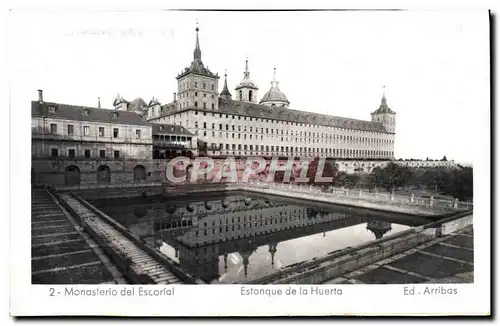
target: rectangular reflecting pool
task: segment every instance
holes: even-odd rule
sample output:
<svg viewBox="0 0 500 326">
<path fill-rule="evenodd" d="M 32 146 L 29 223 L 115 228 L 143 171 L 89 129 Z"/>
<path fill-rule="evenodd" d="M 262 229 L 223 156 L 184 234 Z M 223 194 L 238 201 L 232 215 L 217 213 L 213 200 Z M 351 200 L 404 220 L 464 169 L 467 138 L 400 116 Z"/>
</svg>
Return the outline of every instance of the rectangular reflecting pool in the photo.
<svg viewBox="0 0 500 326">
<path fill-rule="evenodd" d="M 371 214 L 368 210 L 359 211 L 346 207 L 322 207 L 318 209 L 315 205 L 277 197 L 232 192 L 182 196 L 168 198 L 160 196 L 120 199 L 106 199 L 92 200 L 91 203 L 141 238 L 149 245 L 175 261 L 186 271 L 208 283 L 229 283 L 242 282 L 259 277 L 284 267 L 325 255 L 334 251 L 354 246 L 392 234 L 422 223 L 406 216 L 402 217 L 378 212 Z"/>
</svg>

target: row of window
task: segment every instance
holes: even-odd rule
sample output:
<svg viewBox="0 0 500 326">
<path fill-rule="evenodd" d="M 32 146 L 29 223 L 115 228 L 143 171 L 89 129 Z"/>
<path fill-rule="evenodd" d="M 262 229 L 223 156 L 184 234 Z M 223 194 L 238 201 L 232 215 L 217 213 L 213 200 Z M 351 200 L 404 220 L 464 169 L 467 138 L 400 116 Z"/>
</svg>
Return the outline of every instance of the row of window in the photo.
<svg viewBox="0 0 500 326">
<path fill-rule="evenodd" d="M 393 143 L 393 140 L 387 139 L 369 137 L 365 137 L 348 135 L 343 135 L 328 133 L 321 133 L 297 131 L 291 130 L 290 133 L 291 136 L 301 136 L 303 135 L 307 137 L 316 138 L 332 139 L 341 140 L 346 140 L 360 142 L 386 143 L 388 144 Z M 279 129 L 260 128 L 260 133 L 270 134 L 283 135 L 289 135 L 289 130 Z M 230 125 L 226 124 L 224 130 L 223 124 L 219 124 L 217 129 L 216 128 L 216 124 L 212 122 L 211 129 L 212 130 L 223 130 L 230 131 Z M 236 132 L 236 126 L 231 124 L 231 130 Z M 241 133 L 241 125 L 237 125 L 237 131 Z M 195 122 L 195 128 L 199 130 L 199 126 L 198 122 Z M 203 124 L 203 129 L 207 129 L 207 124 L 205 121 Z M 254 129 L 251 125 L 249 128 L 249 132 L 253 132 Z M 247 132 L 247 126 L 243 126 L 243 132 Z M 259 134 L 259 128 L 255 126 L 255 132 Z"/>
<path fill-rule="evenodd" d="M 297 221 L 303 219 L 308 218 L 308 211 L 302 210 L 301 209 L 298 213 L 295 209 L 293 212 L 289 211 L 279 211 L 272 215 L 263 216 L 262 212 L 258 215 L 252 215 L 248 216 L 248 220 L 246 215 L 236 217 L 232 216 L 230 221 L 229 217 L 220 217 L 218 221 L 212 220 L 211 226 L 222 225 L 231 225 L 236 223 L 245 222 L 243 223 L 249 222 L 264 221 L 269 220 L 270 224 L 277 223 L 282 223 L 284 218 L 286 223 L 288 220 L 287 215 L 290 221 Z M 206 220 L 203 224 L 199 223 L 198 228 L 208 228 L 208 223 Z M 345 216 L 338 216 L 337 219 L 348 218 Z"/>
<path fill-rule="evenodd" d="M 199 225 L 199 230 L 194 231 L 196 237 L 202 234 L 206 236 L 208 234 L 207 230 L 212 230 L 211 233 L 215 234 L 217 227 L 220 233 L 224 232 L 224 228 L 226 232 L 244 229 L 254 227 L 280 224 L 284 223 L 299 222 L 304 221 L 309 222 L 311 218 L 307 215 L 299 214 L 288 217 L 266 217 L 262 218 L 262 217 L 250 220 L 250 218 L 248 222 L 234 222 L 234 217 L 232 223 L 228 223 L 228 221 L 226 218 L 226 224 L 222 224 L 221 220 L 218 227 L 215 226 L 215 221 L 213 221 L 213 225 L 209 227 L 206 222 L 203 226 Z"/>
<path fill-rule="evenodd" d="M 75 158 L 76 156 L 76 149 L 67 149 L 67 157 L 71 158 Z M 52 148 L 51 151 L 51 155 L 52 157 L 56 157 L 60 156 L 60 153 L 58 148 Z M 90 158 L 92 157 L 91 153 L 91 149 L 85 149 L 84 152 L 84 157 L 86 158 Z M 107 158 L 106 151 L 107 150 L 99 150 L 99 158 Z M 114 150 L 113 153 L 113 158 L 115 159 L 119 159 L 120 157 L 120 151 L 118 150 Z"/>
<path fill-rule="evenodd" d="M 189 105 L 187 101 L 180 103 L 180 107 L 181 109 L 186 108 L 188 108 Z M 203 109 L 207 109 L 207 104 L 206 102 L 202 102 L 202 105 Z M 198 103 L 198 101 L 195 101 L 194 103 L 194 107 L 197 108 L 199 108 Z M 214 110 L 215 108 L 215 104 L 213 103 L 211 103 L 211 109 Z"/>
<path fill-rule="evenodd" d="M 392 151 L 371 150 L 359 149 L 343 149 L 321 148 L 302 147 L 276 146 L 269 146 L 259 145 L 225 144 L 218 144 L 212 143 L 209 149 L 216 150 L 226 150 L 251 151 L 255 150 L 256 151 L 267 152 L 272 151 L 280 152 L 301 153 L 319 153 L 353 155 L 366 155 L 370 156 L 379 155 L 393 155 Z M 208 148 L 208 144 L 204 143 L 206 149 Z"/>
<path fill-rule="evenodd" d="M 260 123 L 267 123 L 279 125 L 286 125 L 298 127 L 315 128 L 319 127 L 323 128 L 327 128 L 333 131 L 339 131 L 341 132 L 346 131 L 366 134 L 370 135 L 379 134 L 378 132 L 374 132 L 358 129 L 345 128 L 320 125 L 321 124 L 314 125 L 303 123 L 293 122 L 280 120 L 240 116 L 211 112 L 212 117 L 226 118 L 227 119 L 248 121 L 252 122 L 253 121 Z M 190 112 L 181 112 L 162 118 L 162 122 L 170 121 L 174 123 L 174 125 L 177 120 L 181 120 L 184 115 L 189 118 Z M 207 112 L 194 111 L 194 115 L 200 115 L 207 116 Z"/>
<path fill-rule="evenodd" d="M 344 140 L 322 139 L 307 139 L 299 138 L 295 137 L 295 142 L 296 143 L 301 143 L 303 142 L 311 144 L 339 144 L 344 143 L 357 144 L 361 142 L 357 141 L 355 142 L 353 141 Z M 280 137 L 279 140 L 283 142 L 293 141 L 294 138 L 290 137 Z M 242 139 L 241 134 L 231 133 L 231 139 Z M 254 139 L 252 134 L 248 134 L 248 139 L 251 140 L 253 139 L 257 140 L 259 139 L 259 135 L 255 135 Z M 273 140 L 277 140 L 279 136 L 271 137 L 266 136 L 266 139 Z M 369 147 L 383 147 L 381 143 L 373 143 L 375 144 Z M 207 137 L 207 131 L 203 131 L 203 137 Z M 219 131 L 219 138 L 223 138 L 223 133 Z M 225 139 L 229 138 L 229 133 L 225 133 Z M 243 140 L 247 139 L 247 134 L 243 134 Z M 215 131 L 212 131 L 212 137 L 215 137 Z M 198 130 L 196 130 L 194 135 L 199 135 Z M 263 135 L 260 135 L 260 138 L 263 142 Z"/>
<path fill-rule="evenodd" d="M 192 139 L 192 137 L 171 135 L 153 135 L 153 140 L 166 141 L 191 141 Z"/>
<path fill-rule="evenodd" d="M 180 98 L 186 98 L 190 96 L 190 93 L 189 92 L 185 92 L 180 94 Z M 201 97 L 205 98 L 207 97 L 207 93 L 202 93 Z M 198 97 L 198 92 L 194 92 L 194 97 Z M 211 98 L 214 99 L 215 99 L 215 95 L 213 94 L 211 94 Z M 210 95 L 209 93 L 208 95 Z"/>
<path fill-rule="evenodd" d="M 71 136 L 73 136 L 75 133 L 74 125 L 67 125 L 66 135 Z M 54 123 L 53 123 L 51 124 L 50 125 L 50 133 L 53 134 L 58 134 L 58 125 Z M 92 126 L 83 126 L 83 135 L 88 137 L 91 133 L 90 132 L 90 127 Z M 105 127 L 98 127 L 98 136 L 101 137 L 106 137 L 105 131 Z M 113 138 L 119 138 L 119 128 L 113 128 Z M 136 128 L 135 133 L 136 139 L 140 139 L 141 137 L 141 130 Z"/>
<path fill-rule="evenodd" d="M 180 89 L 181 91 L 189 88 L 189 83 L 187 82 L 183 82 L 185 83 L 180 83 Z M 198 88 L 198 83 L 199 82 L 195 81 L 191 83 L 191 87 Z M 201 82 L 202 89 L 207 89 L 207 84 L 203 82 L 202 84 Z M 215 90 L 215 86 L 214 84 L 210 84 L 211 90 Z"/>
</svg>

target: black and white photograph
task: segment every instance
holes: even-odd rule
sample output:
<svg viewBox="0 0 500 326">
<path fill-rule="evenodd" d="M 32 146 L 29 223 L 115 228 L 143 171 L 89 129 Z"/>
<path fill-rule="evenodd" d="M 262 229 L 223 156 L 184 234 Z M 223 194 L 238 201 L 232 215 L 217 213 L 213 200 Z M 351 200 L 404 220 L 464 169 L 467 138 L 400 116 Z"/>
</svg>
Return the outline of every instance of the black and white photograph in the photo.
<svg viewBox="0 0 500 326">
<path fill-rule="evenodd" d="M 434 314 L 458 312 L 489 315 L 490 267 L 490 13 L 486 11 L 421 11 L 417 10 L 367 11 L 331 10 L 310 11 L 122 10 L 16 10 L 9 12 L 10 93 L 11 127 L 12 155 L 22 155 L 23 164 L 11 164 L 11 196 L 23 196 L 11 208 L 11 275 L 11 283 L 22 284 L 10 295 L 16 314 L 168 316 L 250 316 L 427 313 L 411 303 L 413 299 Z M 22 289 L 36 292 L 30 300 L 34 307 L 23 306 Z M 379 302 L 384 288 L 395 305 L 391 308 Z M 353 302 L 363 299 L 377 301 L 358 311 Z M 223 311 L 215 310 L 221 300 L 231 301 Z M 131 300 L 118 309 L 111 301 Z M 181 308 L 161 309 L 166 302 Z M 12 173 L 25 174 L 18 183 Z M 471 309 L 462 312 L 468 299 Z M 195 312 L 191 305 L 205 305 Z"/>
</svg>

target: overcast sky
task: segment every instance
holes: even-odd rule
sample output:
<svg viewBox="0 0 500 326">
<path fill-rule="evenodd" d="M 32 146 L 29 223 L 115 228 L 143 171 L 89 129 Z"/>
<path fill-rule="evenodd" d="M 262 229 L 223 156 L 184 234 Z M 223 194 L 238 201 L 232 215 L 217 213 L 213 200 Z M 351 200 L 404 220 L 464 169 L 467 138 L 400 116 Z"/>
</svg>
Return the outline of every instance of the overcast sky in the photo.
<svg viewBox="0 0 500 326">
<path fill-rule="evenodd" d="M 222 90 L 225 68 L 228 75 L 228 84 L 234 96 L 234 86 L 243 78 L 245 59 L 248 58 L 251 77 L 259 86 L 259 100 L 269 88 L 275 65 L 280 88 L 291 102 L 290 108 L 366 120 L 378 106 L 385 84 L 389 106 L 397 113 L 396 158 L 440 158 L 444 155 L 461 162 L 473 162 L 478 148 L 489 149 L 489 141 L 474 131 L 489 127 L 489 41 L 487 12 L 424 12 L 171 12 L 167 11 L 15 12 L 10 15 L 9 54 L 11 85 L 11 110 L 29 109 L 29 101 L 37 99 L 36 89 L 44 89 L 44 100 L 78 105 L 95 106 L 99 96 L 103 107 L 112 108 L 113 97 L 119 92 L 128 101 L 140 96 L 148 102 L 155 95 L 163 103 L 170 102 L 177 87 L 176 75 L 192 61 L 195 42 L 195 26 L 198 19 L 202 59 L 205 65 L 221 76 L 219 85 Z"/>
</svg>

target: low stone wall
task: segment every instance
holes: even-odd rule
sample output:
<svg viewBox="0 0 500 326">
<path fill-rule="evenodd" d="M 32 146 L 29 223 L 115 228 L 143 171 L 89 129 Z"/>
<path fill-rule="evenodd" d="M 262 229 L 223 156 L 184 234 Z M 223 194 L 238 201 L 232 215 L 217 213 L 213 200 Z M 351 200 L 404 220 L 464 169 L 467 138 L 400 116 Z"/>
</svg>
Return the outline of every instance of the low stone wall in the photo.
<svg viewBox="0 0 500 326">
<path fill-rule="evenodd" d="M 420 245 L 437 237 L 446 235 L 472 225 L 473 221 L 473 214 L 469 212 L 460 212 L 452 216 L 444 218 L 439 221 L 433 222 L 406 230 L 384 238 L 366 243 L 358 246 L 337 251 L 329 254 L 322 257 L 316 258 L 286 267 L 278 271 L 250 281 L 247 283 L 254 284 L 318 284 L 395 255 Z"/>
<path fill-rule="evenodd" d="M 411 214 L 416 215 L 438 215 L 443 213 L 443 210 L 417 204 L 396 202 L 397 201 L 385 201 L 382 199 L 376 199 L 368 200 L 357 196 L 339 195 L 317 191 L 311 191 L 306 188 L 301 192 L 286 188 L 258 186 L 244 185 L 240 189 L 258 193 L 262 193 L 294 198 L 300 198 L 306 200 L 343 205 L 386 211 Z"/>
<path fill-rule="evenodd" d="M 468 226 L 473 224 L 473 216 L 472 214 L 447 222 L 441 224 L 440 233 L 441 237 L 457 231 L 463 229 Z"/>
<path fill-rule="evenodd" d="M 314 259 L 282 270 L 266 276 L 250 281 L 251 284 L 319 284 L 325 281 L 345 274 L 412 248 L 428 241 L 436 237 L 436 229 L 430 228 L 417 232 L 413 229 L 408 232 L 402 232 L 395 235 L 397 237 L 387 238 L 380 242 L 371 242 L 367 245 L 358 246 L 345 251 L 340 251 L 318 259 Z"/>
</svg>

